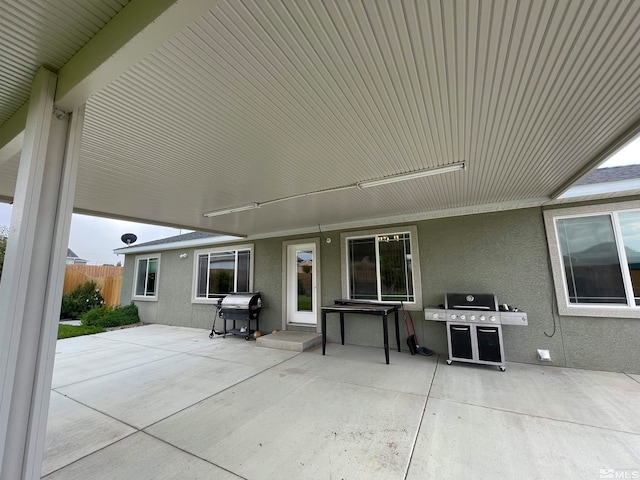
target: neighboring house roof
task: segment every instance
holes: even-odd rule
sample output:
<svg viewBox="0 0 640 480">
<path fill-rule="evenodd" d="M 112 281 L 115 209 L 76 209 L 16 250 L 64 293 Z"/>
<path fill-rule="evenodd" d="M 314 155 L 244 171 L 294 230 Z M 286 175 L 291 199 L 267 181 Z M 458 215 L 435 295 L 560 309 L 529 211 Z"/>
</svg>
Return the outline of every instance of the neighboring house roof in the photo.
<svg viewBox="0 0 640 480">
<path fill-rule="evenodd" d="M 597 184 L 621 181 L 640 178 L 640 165 L 628 165 L 622 166 L 596 169 L 591 172 L 584 178 L 580 181 L 575 184 L 577 185 L 582 185 Z"/>
<path fill-rule="evenodd" d="M 595 169 L 574 185 L 558 198 L 560 200 L 574 200 L 612 197 L 617 196 L 635 194 L 640 191 L 640 165 L 627 165 L 621 166 Z"/>
<path fill-rule="evenodd" d="M 88 263 L 88 261 L 79 257 L 78 255 L 69 248 L 68 247 L 67 254 L 67 263 L 73 262 L 75 264 L 84 264 Z"/>
</svg>

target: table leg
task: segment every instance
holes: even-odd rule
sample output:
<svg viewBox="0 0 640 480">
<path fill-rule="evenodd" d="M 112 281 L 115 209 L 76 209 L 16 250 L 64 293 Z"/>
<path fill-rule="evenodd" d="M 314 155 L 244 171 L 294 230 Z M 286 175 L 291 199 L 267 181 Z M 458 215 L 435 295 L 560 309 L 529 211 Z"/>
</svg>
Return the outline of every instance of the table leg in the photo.
<svg viewBox="0 0 640 480">
<path fill-rule="evenodd" d="M 321 316 L 321 320 L 322 340 L 322 355 L 325 355 L 326 339 L 326 319 L 327 313 L 323 311 Z"/>
<path fill-rule="evenodd" d="M 385 352 L 386 364 L 389 364 L 389 353 L 388 332 L 388 325 L 387 321 L 389 316 L 385 313 L 383 316 L 383 326 L 384 346 Z"/>
<path fill-rule="evenodd" d="M 399 321 L 399 313 L 397 309 L 395 311 L 395 322 L 396 336 L 397 346 L 398 352 L 401 352 L 400 340 Z"/>
<path fill-rule="evenodd" d="M 340 314 L 340 322 L 341 340 L 341 344 L 344 345 L 344 315 L 341 311 Z"/>
</svg>

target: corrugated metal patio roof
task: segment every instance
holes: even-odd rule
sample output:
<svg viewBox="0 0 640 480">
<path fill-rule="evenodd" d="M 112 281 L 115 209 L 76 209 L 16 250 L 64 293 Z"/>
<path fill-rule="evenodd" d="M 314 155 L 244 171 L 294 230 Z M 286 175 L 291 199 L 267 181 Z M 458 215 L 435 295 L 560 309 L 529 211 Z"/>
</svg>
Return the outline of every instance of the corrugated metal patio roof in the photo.
<svg viewBox="0 0 640 480">
<path fill-rule="evenodd" d="M 290 2 L 286 1 L 124 2 L 105 0 L 77 3 L 0 2 L 3 37 L 0 66 L 12 86 L 0 100 L 0 199 L 11 200 L 15 188 L 27 92 L 37 66 L 44 64 L 59 71 L 58 104 L 67 109 L 88 102 L 74 209 L 79 212 L 222 233 L 261 236 L 362 224 L 375 224 L 545 204 L 554 199 L 638 132 L 640 76 L 640 3 L 632 0 L 492 1 L 354 1 Z M 356 188 L 358 182 L 460 163 L 466 163 L 466 170 L 365 189 Z M 260 208 L 206 219 L 202 213 L 256 203 Z"/>
</svg>

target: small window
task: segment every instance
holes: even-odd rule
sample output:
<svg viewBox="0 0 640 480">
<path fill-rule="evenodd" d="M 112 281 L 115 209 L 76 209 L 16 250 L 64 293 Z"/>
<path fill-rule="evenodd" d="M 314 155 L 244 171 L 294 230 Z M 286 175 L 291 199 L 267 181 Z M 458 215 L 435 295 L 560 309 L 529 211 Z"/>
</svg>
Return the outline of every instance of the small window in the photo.
<svg viewBox="0 0 640 480">
<path fill-rule="evenodd" d="M 416 258 L 417 230 L 413 227 L 406 231 L 381 231 L 372 233 L 354 234 L 343 234 L 343 244 L 346 250 L 346 263 L 344 269 L 345 273 L 343 281 L 346 285 L 343 289 L 346 298 L 357 300 L 363 300 L 394 303 L 403 302 L 416 305 L 419 309 L 421 295 L 419 288 L 419 272 L 414 271 L 414 265 L 418 265 Z"/>
<path fill-rule="evenodd" d="M 158 278 L 160 262 L 160 256 L 150 256 L 148 257 L 136 257 L 136 266 L 134 292 L 133 297 L 137 299 L 152 300 L 156 300 L 157 296 Z"/>
<path fill-rule="evenodd" d="M 195 256 L 194 295 L 195 301 L 204 301 L 217 298 L 233 292 L 250 292 L 252 288 L 252 246 L 237 248 L 221 248 L 197 251 Z"/>
<path fill-rule="evenodd" d="M 588 206 L 544 211 L 557 299 L 560 313 L 564 315 L 631 317 L 640 317 L 640 204 L 636 202 L 626 202 L 615 205 Z"/>
</svg>

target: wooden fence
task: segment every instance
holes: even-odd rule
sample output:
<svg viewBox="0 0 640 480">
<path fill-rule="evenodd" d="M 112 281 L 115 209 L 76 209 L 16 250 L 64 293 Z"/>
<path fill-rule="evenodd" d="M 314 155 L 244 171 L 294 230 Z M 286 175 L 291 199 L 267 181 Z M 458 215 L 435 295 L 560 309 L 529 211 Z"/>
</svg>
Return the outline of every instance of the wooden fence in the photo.
<svg viewBox="0 0 640 480">
<path fill-rule="evenodd" d="M 99 289 L 107 305 L 116 306 L 120 305 L 120 297 L 123 271 L 123 267 L 111 266 L 101 266 L 76 264 L 66 266 L 63 291 L 66 293 L 71 291 L 81 284 L 90 281 L 94 281 Z"/>
</svg>

